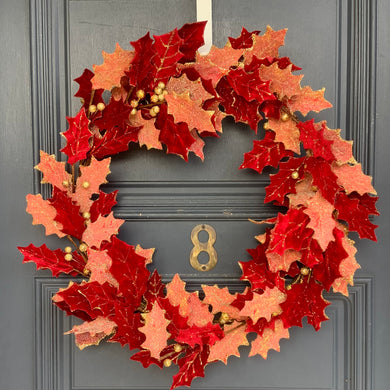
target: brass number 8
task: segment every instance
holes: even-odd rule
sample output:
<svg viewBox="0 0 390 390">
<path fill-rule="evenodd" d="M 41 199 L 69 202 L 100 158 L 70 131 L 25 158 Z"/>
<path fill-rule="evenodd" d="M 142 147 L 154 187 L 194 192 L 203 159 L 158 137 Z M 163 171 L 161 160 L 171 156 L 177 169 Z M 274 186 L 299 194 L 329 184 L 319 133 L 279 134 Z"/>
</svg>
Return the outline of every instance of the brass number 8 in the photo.
<svg viewBox="0 0 390 390">
<path fill-rule="evenodd" d="M 198 225 L 192 230 L 191 235 L 191 241 L 193 242 L 194 246 L 190 254 L 190 263 L 193 268 L 199 271 L 208 271 L 212 269 L 216 266 L 217 262 L 217 252 L 213 246 L 216 240 L 216 232 L 214 228 L 209 225 L 203 224 L 202 225 Z M 201 252 L 206 252 L 209 256 L 209 261 L 205 264 L 201 264 L 198 259 L 198 257 Z M 201 231 L 206 231 L 209 235 L 207 242 L 200 242 L 198 236 Z"/>
</svg>

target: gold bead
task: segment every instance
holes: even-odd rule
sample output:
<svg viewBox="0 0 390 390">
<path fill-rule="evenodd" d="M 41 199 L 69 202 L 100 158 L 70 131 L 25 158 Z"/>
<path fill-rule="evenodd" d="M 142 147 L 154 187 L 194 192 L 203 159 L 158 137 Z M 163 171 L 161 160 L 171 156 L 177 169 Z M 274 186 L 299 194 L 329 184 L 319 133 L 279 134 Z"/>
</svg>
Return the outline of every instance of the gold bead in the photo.
<svg viewBox="0 0 390 390">
<path fill-rule="evenodd" d="M 164 95 L 167 95 L 168 93 L 168 91 L 166 89 L 162 91 L 163 96 Z"/>
<path fill-rule="evenodd" d="M 154 106 L 151 108 L 151 112 L 152 111 L 156 114 L 158 114 L 160 111 L 160 107 L 158 106 Z"/>
<path fill-rule="evenodd" d="M 265 122 L 263 125 L 263 129 L 265 130 L 269 130 L 269 122 Z"/>
<path fill-rule="evenodd" d="M 68 180 L 64 180 L 62 183 L 63 186 L 67 188 L 68 186 L 69 188 L 69 184 L 70 184 Z"/>
<path fill-rule="evenodd" d="M 135 115 L 137 114 L 137 110 L 134 108 L 133 108 L 130 113 L 130 115 L 134 116 Z"/>
<path fill-rule="evenodd" d="M 145 96 L 145 92 L 143 90 L 139 90 L 136 92 L 136 96 L 140 99 L 143 99 Z"/>
<path fill-rule="evenodd" d="M 82 187 L 85 189 L 88 189 L 90 185 L 90 183 L 86 181 L 82 183 Z"/>
<path fill-rule="evenodd" d="M 301 267 L 300 273 L 305 276 L 307 276 L 309 273 L 310 272 L 309 268 L 305 267 L 303 267 L 302 269 Z"/>
<path fill-rule="evenodd" d="M 289 284 L 286 288 L 286 290 L 291 290 L 292 288 L 291 284 L 290 286 Z"/>
<path fill-rule="evenodd" d="M 97 109 L 96 105 L 90 105 L 89 107 L 89 111 L 90 113 L 94 113 L 98 110 Z"/>
<path fill-rule="evenodd" d="M 172 365 L 172 361 L 169 359 L 165 359 L 163 363 L 164 366 L 168 368 L 169 367 Z"/>
<path fill-rule="evenodd" d="M 224 312 L 222 312 L 220 318 L 220 322 L 221 320 L 224 321 L 226 324 L 227 320 L 228 322 L 230 318 L 228 314 Z"/>
<path fill-rule="evenodd" d="M 84 212 L 82 215 L 84 219 L 90 219 L 91 215 L 89 212 Z"/>
<path fill-rule="evenodd" d="M 83 270 L 83 274 L 87 276 L 90 274 L 90 270 L 86 268 Z"/>
<path fill-rule="evenodd" d="M 181 352 L 183 349 L 183 347 L 179 344 L 175 344 L 174 347 L 174 351 L 177 353 Z"/>
<path fill-rule="evenodd" d="M 281 115 L 280 119 L 281 117 L 281 121 L 285 122 L 289 120 L 289 114 L 285 112 Z"/>
<path fill-rule="evenodd" d="M 99 111 L 103 111 L 105 108 L 105 104 L 102 102 L 101 102 L 97 104 L 97 108 Z"/>
<path fill-rule="evenodd" d="M 159 88 L 163 90 L 165 87 L 165 83 L 161 81 L 158 83 L 158 88 Z"/>
<path fill-rule="evenodd" d="M 157 95 L 152 95 L 150 100 L 151 100 L 152 103 L 157 103 L 159 99 L 159 96 Z"/>
<path fill-rule="evenodd" d="M 79 245 L 79 250 L 82 252 L 86 252 L 88 248 L 87 244 L 83 243 Z"/>
<path fill-rule="evenodd" d="M 136 100 L 132 100 L 130 103 L 131 107 L 136 108 L 138 105 L 138 101 Z"/>
<path fill-rule="evenodd" d="M 273 312 L 272 315 L 274 317 L 278 316 L 280 313 L 277 312 Z"/>
<path fill-rule="evenodd" d="M 72 248 L 69 246 L 68 246 L 64 248 L 64 251 L 68 254 L 72 253 Z"/>
<path fill-rule="evenodd" d="M 166 96 L 162 93 L 163 94 L 159 94 L 158 97 L 158 101 L 164 101 L 165 97 Z"/>
<path fill-rule="evenodd" d="M 162 88 L 156 87 L 154 90 L 155 94 L 158 95 L 162 93 L 163 92 Z"/>
<path fill-rule="evenodd" d="M 299 175 L 298 171 L 293 171 L 291 175 L 292 178 L 294 179 L 298 179 Z"/>
<path fill-rule="evenodd" d="M 66 261 L 71 261 L 73 258 L 72 254 L 68 253 L 67 253 L 64 258 L 65 258 Z"/>
</svg>

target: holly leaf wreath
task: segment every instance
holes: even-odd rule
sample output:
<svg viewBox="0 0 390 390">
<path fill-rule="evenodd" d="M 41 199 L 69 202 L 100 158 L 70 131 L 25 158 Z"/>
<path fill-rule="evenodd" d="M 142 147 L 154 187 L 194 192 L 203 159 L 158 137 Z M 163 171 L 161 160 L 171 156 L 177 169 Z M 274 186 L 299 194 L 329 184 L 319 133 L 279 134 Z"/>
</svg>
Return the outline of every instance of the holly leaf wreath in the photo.
<svg viewBox="0 0 390 390">
<path fill-rule="evenodd" d="M 230 355 L 240 356 L 239 347 L 248 344 L 247 333 L 256 333 L 249 355 L 266 357 L 270 348 L 279 351 L 279 340 L 289 337 L 289 327 L 302 325 L 303 317 L 318 331 L 327 317 L 324 310 L 329 304 L 322 296 L 324 289 L 348 295 L 347 285 L 352 285 L 354 272 L 360 267 L 355 259 L 356 248 L 347 233 L 354 231 L 362 238 L 376 240 L 375 229 L 369 215 L 377 215 L 375 190 L 352 154 L 352 142 L 340 138 L 340 130 L 329 129 L 326 123 L 298 119 L 311 111 L 318 112 L 332 106 L 324 97 L 324 90 L 314 91 L 308 86 L 301 86 L 302 75 L 293 74 L 299 69 L 286 57 L 279 57 L 278 50 L 284 44 L 285 30 L 275 31 L 269 26 L 263 35 L 243 29 L 239 38 L 231 38 L 223 48 L 212 47 L 208 55 L 200 55 L 197 50 L 203 43 L 204 22 L 185 25 L 164 35 L 150 37 L 149 33 L 132 43 L 134 50 L 124 50 L 118 44 L 112 54 L 103 52 L 104 64 L 93 66 L 93 72 L 87 69 L 76 81 L 80 86 L 75 96 L 81 97 L 82 107 L 75 117 L 67 118 L 70 128 L 63 134 L 67 143 L 61 151 L 67 156 L 66 164 L 41 150 L 41 161 L 36 167 L 42 174 L 42 182 L 52 184 L 52 197 L 44 200 L 40 194 L 27 194 L 27 212 L 33 216 L 33 224 L 42 224 L 47 232 L 69 240 L 70 245 L 62 249 L 50 250 L 46 245 L 19 247 L 25 262 L 34 262 L 38 269 L 49 269 L 55 277 L 65 274 L 84 278 L 81 283 L 72 281 L 54 295 L 53 302 L 62 310 L 85 321 L 71 329 L 79 349 L 108 340 L 138 351 L 131 358 L 146 367 L 154 364 L 162 368 L 175 364 L 179 367 L 171 388 L 190 385 L 194 377 L 203 377 L 206 364 L 218 361 L 226 363 Z M 257 238 L 258 246 L 248 250 L 251 260 L 239 263 L 242 270 L 241 280 L 249 283 L 244 292 L 231 294 L 227 287 L 202 286 L 203 293 L 189 292 L 178 274 L 165 285 L 156 269 L 151 273 L 148 269 L 154 250 L 129 245 L 116 237 L 123 221 L 113 215 L 117 192 L 105 193 L 100 189 L 110 171 L 110 156 L 128 149 L 130 142 L 178 155 L 187 161 L 190 152 L 203 159 L 204 137 L 217 137 L 222 130 L 222 120 L 228 116 L 247 125 L 256 132 L 260 122 L 266 132 L 263 139 L 253 141 L 253 149 L 245 154 L 241 169 L 249 168 L 261 173 L 266 166 L 277 168 L 277 173 L 271 175 L 264 200 L 286 208 L 275 217 L 263 222 L 271 225 Z M 110 93 L 109 100 L 102 100 L 105 91 Z"/>
</svg>

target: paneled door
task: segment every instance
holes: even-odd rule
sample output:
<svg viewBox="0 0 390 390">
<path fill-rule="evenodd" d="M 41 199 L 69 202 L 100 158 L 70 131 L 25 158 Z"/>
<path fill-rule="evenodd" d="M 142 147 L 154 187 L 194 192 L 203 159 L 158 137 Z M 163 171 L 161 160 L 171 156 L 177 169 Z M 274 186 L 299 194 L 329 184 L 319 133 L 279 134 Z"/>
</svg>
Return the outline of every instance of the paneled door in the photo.
<svg viewBox="0 0 390 390">
<path fill-rule="evenodd" d="M 57 156 L 62 141 L 59 132 L 67 129 L 66 116 L 74 116 L 78 109 L 77 84 L 73 81 L 85 68 L 102 62 L 101 51 L 114 52 L 116 41 L 125 49 L 148 31 L 157 36 L 196 19 L 196 0 L 2 0 L 0 14 L 2 38 L 1 78 L 3 90 L 1 96 L 2 120 L 0 125 L 1 223 L 0 321 L 1 329 L 0 388 L 6 390 L 137 390 L 168 389 L 176 369 L 142 368 L 140 364 L 129 360 L 129 351 L 113 343 L 78 351 L 71 336 L 62 334 L 77 323 L 52 305 L 51 298 L 58 288 L 68 285 L 68 278 L 53 279 L 48 272 L 36 272 L 32 265 L 22 265 L 16 245 L 26 246 L 31 242 L 59 245 L 54 238 L 45 238 L 43 229 L 31 226 L 31 217 L 25 213 L 25 195 L 30 192 L 48 194 L 48 189 L 41 184 L 39 174 L 31 168 L 38 163 L 40 149 Z M 266 361 L 259 356 L 248 358 L 249 347 L 241 347 L 241 358 L 231 357 L 227 366 L 220 362 L 206 368 L 206 377 L 193 380 L 193 389 L 232 389 L 259 390 L 315 389 L 386 390 L 390 381 L 388 324 L 390 313 L 387 262 L 390 249 L 388 235 L 390 181 L 387 148 L 390 144 L 389 124 L 389 28 L 390 6 L 386 0 L 212 0 L 212 41 L 217 46 L 222 47 L 229 36 L 238 36 L 244 25 L 249 31 L 288 28 L 285 45 L 279 52 L 303 68 L 303 84 L 318 89 L 326 87 L 325 96 L 335 107 L 313 116 L 316 120 L 326 119 L 330 128 L 341 128 L 345 139 L 354 139 L 354 153 L 366 173 L 373 176 L 375 186 L 381 196 L 379 206 L 382 216 L 372 221 L 379 224 L 377 244 L 363 240 L 358 243 L 358 261 L 361 265 L 348 298 L 334 293 L 325 297 L 333 303 L 326 311 L 329 319 L 318 333 L 306 324 L 302 328 L 292 328 L 289 340 L 281 340 L 281 352 L 271 351 Z M 257 246 L 254 236 L 261 232 L 261 227 L 248 222 L 248 218 L 265 219 L 276 215 L 278 209 L 262 204 L 269 178 L 239 168 L 243 154 L 252 148 L 252 140 L 260 137 L 245 126 L 226 120 L 221 138 L 206 139 L 204 162 L 193 156 L 188 163 L 176 156 L 132 147 L 130 151 L 114 157 L 107 190 L 120 188 L 115 215 L 126 220 L 119 237 L 142 247 L 157 247 L 153 263 L 167 281 L 178 272 L 190 290 L 197 290 L 202 283 L 228 286 L 231 292 L 242 290 L 238 260 L 248 259 L 245 249 Z M 191 267 L 189 257 L 192 249 L 191 232 L 197 225 L 208 224 L 215 230 L 218 262 L 212 270 L 204 272 Z"/>
</svg>

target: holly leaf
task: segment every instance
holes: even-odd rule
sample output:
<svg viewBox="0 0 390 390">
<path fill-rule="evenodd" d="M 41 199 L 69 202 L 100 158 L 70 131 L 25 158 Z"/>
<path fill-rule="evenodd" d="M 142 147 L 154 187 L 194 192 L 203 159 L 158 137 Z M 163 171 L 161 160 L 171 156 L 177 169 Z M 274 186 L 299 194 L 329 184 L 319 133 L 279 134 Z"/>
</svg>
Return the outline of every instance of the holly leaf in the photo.
<svg viewBox="0 0 390 390">
<path fill-rule="evenodd" d="M 79 85 L 79 89 L 74 96 L 76 97 L 80 97 L 82 101 L 82 105 L 86 111 L 91 104 L 96 105 L 101 102 L 103 103 L 102 95 L 104 91 L 103 89 L 93 89 L 91 80 L 94 76 L 94 73 L 88 69 L 85 69 L 80 77 L 74 79 Z"/>
<path fill-rule="evenodd" d="M 277 142 L 274 141 L 275 137 L 275 133 L 267 131 L 263 140 L 258 141 L 256 140 L 253 141 L 253 148 L 251 151 L 244 154 L 244 160 L 239 169 L 249 168 L 253 169 L 261 174 L 265 166 L 272 166 L 276 168 L 279 164 L 280 160 L 285 157 L 290 157 L 294 154 L 290 151 L 286 150 L 283 143 Z"/>
<path fill-rule="evenodd" d="M 63 273 L 75 276 L 83 274 L 85 262 L 77 252 L 72 252 L 72 259 L 69 261 L 65 259 L 65 254 L 61 249 L 51 250 L 44 244 L 38 247 L 37 247 L 32 244 L 26 247 L 18 247 L 18 250 L 24 255 L 23 263 L 32 262 L 36 263 L 37 270 L 42 269 L 49 269 L 54 277 L 58 277 L 59 274 Z"/>
<path fill-rule="evenodd" d="M 201 100 L 203 102 L 214 97 L 214 96 L 207 91 L 203 85 L 200 77 L 194 80 L 189 79 L 186 74 L 183 74 L 179 77 L 173 77 L 167 82 L 166 89 L 168 92 L 168 94 L 177 93 L 175 94 L 180 95 L 188 93 L 190 100 L 195 101 Z"/>
<path fill-rule="evenodd" d="M 230 318 L 238 319 L 239 310 L 235 307 L 231 306 L 231 304 L 236 298 L 236 294 L 232 295 L 229 291 L 228 287 L 220 288 L 216 285 L 212 286 L 202 285 L 202 288 L 205 294 L 203 302 L 212 306 L 212 313 L 216 313 L 220 312 L 228 314 Z"/>
<path fill-rule="evenodd" d="M 376 241 L 375 229 L 379 226 L 373 224 L 369 219 L 369 215 L 379 215 L 374 203 L 377 201 L 378 197 L 373 197 L 367 194 L 362 196 L 354 192 L 347 196 L 344 192 L 340 192 L 336 198 L 335 207 L 338 211 L 338 218 L 347 222 L 349 230 L 358 232 L 360 238 L 367 238 Z"/>
<path fill-rule="evenodd" d="M 160 135 L 160 141 L 164 143 L 167 147 L 167 153 L 176 154 L 180 156 L 186 161 L 188 161 L 188 156 L 189 150 L 191 146 L 195 141 L 191 134 L 189 129 L 187 123 L 183 122 L 179 123 L 175 123 L 173 116 L 168 114 L 166 105 L 160 105 L 160 112 L 156 120 L 155 125 L 157 128 L 161 130 Z"/>
<path fill-rule="evenodd" d="M 309 216 L 310 220 L 307 227 L 313 229 L 313 238 L 317 240 L 319 244 L 323 251 L 325 251 L 331 241 L 334 241 L 333 231 L 336 226 L 336 221 L 333 217 L 334 205 L 325 200 L 318 191 L 311 199 L 310 198 L 307 202 L 308 207 L 302 211 Z"/>
<path fill-rule="evenodd" d="M 95 74 L 91 81 L 94 90 L 101 88 L 110 91 L 113 87 L 121 85 L 120 82 L 125 73 L 129 68 L 134 57 L 134 52 L 132 51 L 123 50 L 117 42 L 116 45 L 115 52 L 111 53 L 102 52 L 103 60 L 103 65 L 93 65 L 93 69 Z"/>
<path fill-rule="evenodd" d="M 288 329 L 284 327 L 282 320 L 278 319 L 275 323 L 274 329 L 268 328 L 264 330 L 262 335 L 257 335 L 257 337 L 251 344 L 251 350 L 248 356 L 254 356 L 257 354 L 261 355 L 265 359 L 267 359 L 268 351 L 273 349 L 279 352 L 280 348 L 279 342 L 283 338 L 289 339 L 289 333 Z"/>
<path fill-rule="evenodd" d="M 160 300 L 165 299 L 165 291 L 164 293 L 165 285 L 161 281 L 161 277 L 155 269 L 153 273 L 147 282 L 147 287 L 145 292 L 144 297 L 147 302 L 146 310 L 150 311 L 155 302 Z M 164 308 L 165 310 L 165 305 Z"/>
<path fill-rule="evenodd" d="M 212 313 L 210 313 L 208 305 L 199 299 L 197 292 L 195 292 L 190 294 L 187 301 L 188 305 L 188 323 L 190 326 L 195 325 L 201 327 L 205 326 L 209 323 L 213 321 L 213 317 Z"/>
<path fill-rule="evenodd" d="M 311 111 L 318 112 L 328 108 L 332 108 L 332 104 L 324 98 L 325 88 L 320 89 L 322 90 L 313 91 L 310 86 L 305 86 L 295 95 L 291 98 L 287 100 L 286 104 L 290 112 L 294 112 L 299 111 L 305 116 Z"/>
<path fill-rule="evenodd" d="M 323 123 L 320 129 L 317 129 L 314 124 L 314 118 L 313 120 L 298 123 L 297 126 L 300 131 L 300 139 L 302 142 L 305 149 L 311 149 L 314 157 L 321 157 L 328 161 L 334 161 L 335 157 L 333 153 L 332 148 L 333 141 L 325 139 L 324 132 L 327 124 Z"/>
<path fill-rule="evenodd" d="M 264 317 L 267 321 L 271 321 L 271 317 L 282 313 L 282 310 L 280 304 L 286 300 L 286 294 L 281 291 L 276 287 L 273 288 L 265 288 L 264 292 L 260 294 L 256 292 L 253 293 L 253 299 L 250 301 L 246 301 L 244 306 L 240 312 L 240 316 L 246 316 L 251 318 L 256 323 L 260 318 Z"/>
<path fill-rule="evenodd" d="M 161 361 L 151 356 L 151 352 L 148 350 L 141 350 L 130 357 L 130 359 L 136 361 L 140 362 L 143 366 L 144 368 L 148 368 L 150 365 L 155 364 L 158 366 L 162 369 L 164 365 L 163 361 Z"/>
<path fill-rule="evenodd" d="M 225 336 L 221 340 L 217 340 L 214 345 L 210 346 L 210 354 L 207 361 L 211 362 L 219 360 L 227 365 L 227 361 L 230 356 L 235 356 L 240 357 L 240 353 L 238 348 L 243 345 L 249 345 L 247 338 L 247 334 L 245 328 L 242 324 L 238 325 L 233 323 L 234 324 L 226 325 L 224 327 Z"/>
<path fill-rule="evenodd" d="M 270 271 L 273 272 L 284 271 L 288 273 L 292 264 L 297 261 L 301 260 L 302 254 L 296 250 L 286 249 L 282 255 L 273 252 L 267 253 L 267 258 Z"/>
<path fill-rule="evenodd" d="M 66 138 L 67 142 L 66 146 L 60 150 L 68 156 L 68 164 L 74 164 L 79 161 L 86 158 L 87 154 L 90 149 L 89 139 L 93 136 L 89 129 L 89 121 L 86 115 L 84 108 L 81 108 L 78 114 L 74 118 L 70 117 L 66 117 L 69 124 L 69 129 L 61 134 Z"/>
<path fill-rule="evenodd" d="M 285 328 L 289 328 L 292 326 L 297 326 L 302 327 L 302 318 L 306 316 L 308 323 L 312 325 L 315 330 L 319 330 L 323 321 L 328 320 L 324 310 L 331 303 L 323 299 L 322 294 L 323 287 L 314 280 L 314 277 L 309 280 L 305 280 L 301 283 L 293 284 L 288 292 L 286 300 L 280 305 L 282 312 L 281 318 Z"/>
<path fill-rule="evenodd" d="M 185 329 L 181 329 L 178 335 L 175 339 L 177 342 L 189 345 L 193 348 L 197 345 L 201 346 L 204 345 L 212 346 L 219 340 L 224 339 L 224 332 L 218 324 L 213 324 L 210 322 L 203 326 L 192 325 L 191 327 Z"/>
<path fill-rule="evenodd" d="M 243 27 L 240 35 L 238 38 L 234 38 L 230 37 L 228 38 L 231 45 L 234 49 L 243 49 L 250 48 L 253 46 L 254 42 L 253 35 L 258 35 L 261 31 L 257 30 L 250 32 Z"/>
<path fill-rule="evenodd" d="M 217 134 L 211 119 L 213 112 L 202 109 L 202 100 L 199 99 L 194 101 L 192 101 L 188 92 L 179 95 L 174 92 L 166 94 L 165 99 L 168 104 L 168 114 L 173 115 L 175 123 L 185 122 L 190 130 L 197 129 L 200 134 L 205 132 L 209 135 Z"/>
<path fill-rule="evenodd" d="M 149 248 L 147 249 L 143 248 L 138 244 L 137 243 L 135 250 L 136 254 L 137 254 L 145 258 L 145 263 L 148 264 L 152 263 L 152 258 L 155 251 L 155 248 Z"/>
<path fill-rule="evenodd" d="M 110 166 L 111 158 L 109 158 L 99 161 L 92 157 L 89 165 L 80 165 L 79 170 L 80 170 L 80 174 L 76 182 L 76 187 L 73 199 L 80 207 L 81 213 L 89 211 L 92 204 L 91 195 L 99 193 L 99 189 L 102 184 L 107 183 L 106 177 L 110 172 Z"/>
<path fill-rule="evenodd" d="M 130 122 L 132 126 L 135 126 L 140 128 L 138 135 L 138 141 L 140 146 L 146 145 L 147 149 L 149 150 L 153 148 L 155 149 L 162 150 L 162 145 L 159 139 L 160 135 L 160 130 L 155 127 L 155 119 L 144 119 L 142 116 L 141 111 L 137 111 L 136 115 L 130 115 Z"/>
<path fill-rule="evenodd" d="M 91 321 L 87 321 L 80 325 L 76 325 L 69 331 L 63 334 L 75 334 L 75 342 L 80 350 L 92 345 L 97 345 L 105 338 L 110 335 L 114 333 L 117 326 L 115 322 L 103 317 L 98 317 Z"/>
<path fill-rule="evenodd" d="M 295 189 L 295 194 L 288 194 L 290 208 L 297 208 L 300 206 L 308 207 L 308 201 L 314 197 L 316 193 L 313 188 L 313 179 L 311 175 L 307 173 L 303 180 L 296 182 Z"/>
<path fill-rule="evenodd" d="M 112 235 L 116 235 L 119 231 L 119 227 L 124 223 L 124 220 L 116 219 L 111 212 L 107 217 L 99 216 L 95 222 L 89 223 L 82 236 L 82 241 L 86 243 L 90 247 L 95 247 L 99 249 L 103 241 L 110 241 Z"/>
<path fill-rule="evenodd" d="M 117 194 L 118 190 L 112 192 L 107 194 L 99 190 L 99 195 L 98 199 L 93 202 L 89 210 L 90 214 L 90 218 L 91 222 L 95 222 L 99 216 L 105 216 L 109 215 L 113 207 L 117 204 L 116 199 Z"/>
<path fill-rule="evenodd" d="M 41 150 L 40 153 L 40 163 L 34 168 L 42 172 L 43 176 L 41 183 L 48 183 L 57 188 L 64 190 L 68 190 L 71 182 L 71 175 L 66 171 L 65 166 L 65 162 L 57 162 L 54 155 L 50 155 Z"/>
<path fill-rule="evenodd" d="M 368 193 L 376 195 L 377 194 L 371 183 L 372 179 L 371 176 L 365 175 L 362 171 L 361 164 L 352 165 L 346 164 L 341 165 L 333 164 L 332 167 L 333 172 L 337 175 L 337 183 L 342 186 L 345 190 L 347 194 L 349 194 L 354 191 L 358 192 L 361 195 Z"/>
<path fill-rule="evenodd" d="M 190 147 L 188 152 L 192 152 L 203 161 L 204 161 L 204 154 L 203 150 L 205 143 L 201 137 L 200 137 L 195 129 L 193 129 L 192 131 L 191 129 L 191 134 L 195 141 Z"/>
<path fill-rule="evenodd" d="M 172 390 L 180 386 L 190 386 L 192 381 L 196 377 L 204 377 L 204 369 L 208 361 L 208 357 L 210 352 L 208 346 L 197 346 L 193 349 L 190 349 L 185 356 L 178 360 L 179 370 L 177 374 L 173 376 L 173 382 L 170 390 Z"/>
<path fill-rule="evenodd" d="M 145 325 L 141 328 L 140 327 L 140 332 L 145 334 L 146 338 L 141 347 L 150 351 L 152 357 L 158 359 L 160 358 L 160 353 L 162 349 L 166 347 L 170 335 L 166 328 L 170 322 L 166 319 L 165 320 L 164 310 L 162 309 L 157 301 L 153 305 L 150 312 L 142 314 L 142 316 L 145 321 Z"/>
<path fill-rule="evenodd" d="M 195 59 L 196 52 L 199 47 L 203 46 L 204 42 L 203 36 L 206 23 L 206 21 L 200 21 L 202 22 L 188 23 L 182 26 L 177 32 L 179 36 L 183 41 L 179 50 L 184 56 L 178 61 L 182 63 L 187 62 L 193 62 Z"/>
<path fill-rule="evenodd" d="M 283 143 L 286 149 L 300 155 L 300 133 L 297 127 L 295 122 L 290 118 L 285 121 L 269 117 L 268 120 L 268 128 L 272 130 L 275 134 L 275 142 Z"/>
<path fill-rule="evenodd" d="M 112 264 L 112 260 L 106 251 L 99 251 L 88 248 L 88 261 L 85 267 L 90 273 L 89 281 L 91 282 L 95 281 L 102 285 L 106 282 L 110 283 L 113 287 L 120 287 L 117 281 L 110 272 L 110 269 Z"/>
<path fill-rule="evenodd" d="M 99 116 L 93 119 L 93 125 L 97 126 L 101 131 L 111 131 L 116 128 L 119 128 L 115 131 L 122 133 L 126 132 L 126 128 L 128 125 L 128 120 L 132 107 L 124 103 L 123 100 L 119 100 L 111 99 Z"/>
<path fill-rule="evenodd" d="M 277 31 L 273 30 L 270 26 L 267 26 L 264 35 L 259 35 L 253 34 L 252 37 L 254 42 L 252 47 L 249 48 L 245 53 L 245 63 L 248 64 L 252 61 L 253 56 L 256 56 L 257 58 L 272 57 L 279 57 L 278 51 L 280 47 L 284 45 L 284 40 L 287 30 L 285 29 Z"/>
</svg>

